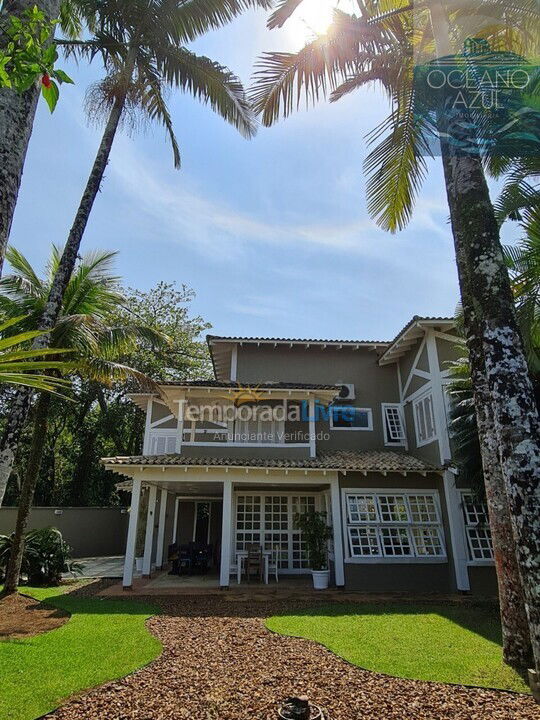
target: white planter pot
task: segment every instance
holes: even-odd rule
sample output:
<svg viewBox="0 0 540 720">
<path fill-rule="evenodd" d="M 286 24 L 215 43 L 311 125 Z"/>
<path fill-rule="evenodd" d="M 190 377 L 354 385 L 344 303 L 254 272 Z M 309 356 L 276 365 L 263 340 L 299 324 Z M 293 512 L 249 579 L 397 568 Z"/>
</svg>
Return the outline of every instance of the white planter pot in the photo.
<svg viewBox="0 0 540 720">
<path fill-rule="evenodd" d="M 327 589 L 329 584 L 329 580 L 330 570 L 324 570 L 318 571 L 312 570 L 313 583 L 314 589 L 319 590 Z"/>
<path fill-rule="evenodd" d="M 136 557 L 135 559 L 135 563 L 136 571 L 138 572 L 142 572 L 143 568 L 143 557 Z"/>
</svg>

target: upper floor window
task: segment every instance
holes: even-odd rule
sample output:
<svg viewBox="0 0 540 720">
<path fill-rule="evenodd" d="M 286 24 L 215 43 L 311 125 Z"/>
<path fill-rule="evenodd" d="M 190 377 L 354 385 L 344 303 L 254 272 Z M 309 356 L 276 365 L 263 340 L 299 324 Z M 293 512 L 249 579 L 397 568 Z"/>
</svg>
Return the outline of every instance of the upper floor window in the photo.
<svg viewBox="0 0 540 720">
<path fill-rule="evenodd" d="M 236 443 L 257 444 L 279 444 L 285 442 L 284 431 L 284 421 L 254 419 L 246 420 L 236 419 L 234 425 L 234 431 L 228 440 Z"/>
<path fill-rule="evenodd" d="M 350 558 L 444 558 L 446 554 L 444 543 L 441 517 L 438 505 L 438 497 L 436 491 L 420 492 L 412 492 L 404 491 L 383 493 L 368 491 L 360 491 L 347 490 L 345 496 L 348 543 L 348 553 Z"/>
<path fill-rule="evenodd" d="M 401 404 L 382 403 L 382 409 L 383 421 L 384 439 L 385 445 L 401 446 L 405 444 L 405 434 L 404 423 Z"/>
<path fill-rule="evenodd" d="M 419 447 L 433 441 L 436 437 L 436 431 L 433 407 L 432 393 L 428 393 L 413 402 L 413 410 L 416 438 L 417 446 Z"/>
<path fill-rule="evenodd" d="M 372 410 L 368 408 L 358 408 L 351 406 L 330 406 L 330 428 L 336 430 L 373 430 Z"/>
<path fill-rule="evenodd" d="M 479 500 L 469 493 L 462 493 L 462 504 L 469 552 L 470 561 L 492 561 L 494 556 L 487 507 L 486 503 Z"/>
</svg>

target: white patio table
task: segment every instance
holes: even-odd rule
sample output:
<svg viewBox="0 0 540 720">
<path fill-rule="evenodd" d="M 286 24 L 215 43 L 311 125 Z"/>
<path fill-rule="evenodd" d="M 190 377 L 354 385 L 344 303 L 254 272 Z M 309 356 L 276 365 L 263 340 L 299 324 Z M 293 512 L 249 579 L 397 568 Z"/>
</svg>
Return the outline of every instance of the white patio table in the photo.
<svg viewBox="0 0 540 720">
<path fill-rule="evenodd" d="M 237 581 L 239 585 L 241 583 L 242 569 L 244 560 L 247 558 L 248 554 L 247 550 L 236 551 L 237 569 Z M 269 574 L 269 562 L 272 552 L 271 550 L 263 550 L 262 552 L 264 563 L 264 580 L 265 584 L 268 584 Z"/>
</svg>

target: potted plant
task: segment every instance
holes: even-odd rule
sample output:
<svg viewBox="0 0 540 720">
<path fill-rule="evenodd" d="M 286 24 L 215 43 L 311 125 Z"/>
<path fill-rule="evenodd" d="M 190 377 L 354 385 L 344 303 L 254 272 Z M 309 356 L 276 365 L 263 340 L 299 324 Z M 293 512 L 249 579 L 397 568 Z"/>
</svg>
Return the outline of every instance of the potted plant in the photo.
<svg viewBox="0 0 540 720">
<path fill-rule="evenodd" d="M 296 515 L 295 520 L 296 527 L 302 532 L 302 539 L 305 544 L 309 560 L 315 589 L 326 589 L 329 584 L 329 570 L 327 545 L 328 541 L 332 536 L 332 529 L 327 525 L 325 512 L 310 510 L 304 513 Z"/>
</svg>

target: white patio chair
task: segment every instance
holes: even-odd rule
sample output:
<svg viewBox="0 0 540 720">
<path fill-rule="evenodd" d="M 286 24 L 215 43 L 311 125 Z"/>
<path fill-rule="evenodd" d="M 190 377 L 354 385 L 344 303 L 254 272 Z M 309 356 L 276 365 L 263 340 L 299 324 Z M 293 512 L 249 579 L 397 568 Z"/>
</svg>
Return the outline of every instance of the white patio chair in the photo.
<svg viewBox="0 0 540 720">
<path fill-rule="evenodd" d="M 279 545 L 271 547 L 271 554 L 269 558 L 268 565 L 268 574 L 274 574 L 276 582 L 279 582 L 278 574 L 279 570 L 280 546 Z"/>
</svg>

